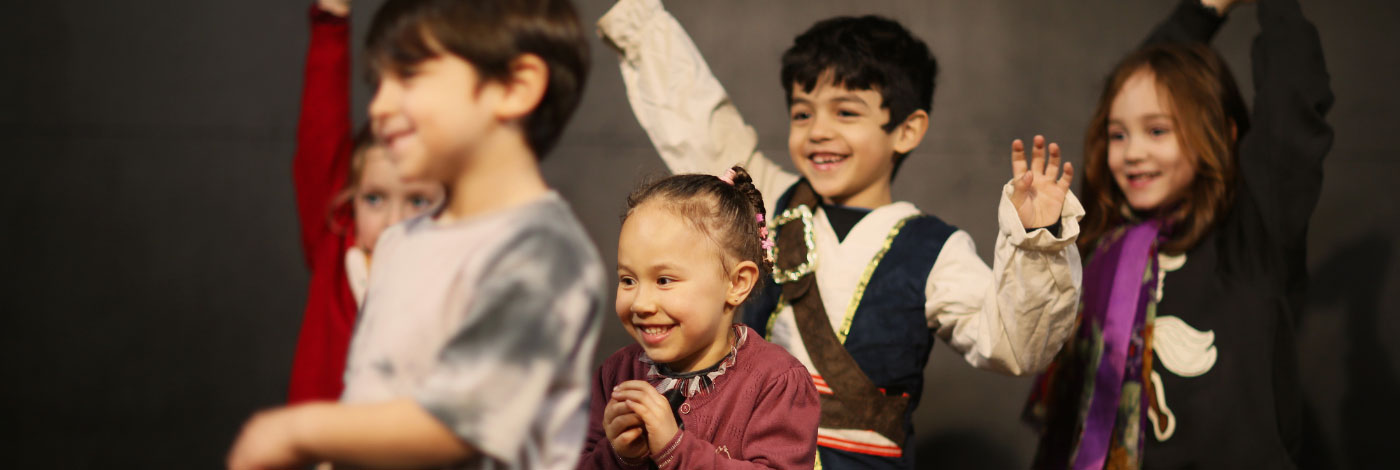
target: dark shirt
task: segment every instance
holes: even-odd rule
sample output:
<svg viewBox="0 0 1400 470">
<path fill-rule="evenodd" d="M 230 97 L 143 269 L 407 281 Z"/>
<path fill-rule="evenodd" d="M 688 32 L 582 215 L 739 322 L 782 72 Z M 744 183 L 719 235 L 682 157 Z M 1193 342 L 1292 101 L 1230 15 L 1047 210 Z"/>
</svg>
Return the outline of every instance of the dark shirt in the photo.
<svg viewBox="0 0 1400 470">
<path fill-rule="evenodd" d="M 1318 36 L 1314 26 L 1304 18 L 1296 0 L 1261 0 L 1257 7 L 1261 31 L 1253 43 L 1252 58 L 1255 97 L 1251 129 L 1240 137 L 1234 204 L 1200 243 L 1187 251 L 1184 266 L 1165 275 L 1156 317 L 1175 316 L 1199 331 L 1213 331 L 1217 356 L 1212 368 L 1195 377 L 1178 376 L 1158 362 L 1153 368 L 1161 377 L 1164 400 L 1175 416 L 1175 433 L 1161 442 L 1148 429 L 1143 454 L 1143 468 L 1195 468 L 1202 469 L 1291 468 L 1297 465 L 1301 440 L 1301 387 L 1297 374 L 1294 321 L 1306 282 L 1306 226 L 1320 194 L 1323 160 L 1330 148 L 1334 135 L 1324 116 L 1334 102 Z M 1223 21 L 1212 10 L 1201 7 L 1197 0 L 1185 0 L 1149 38 L 1148 43 L 1165 42 L 1208 43 Z"/>
</svg>

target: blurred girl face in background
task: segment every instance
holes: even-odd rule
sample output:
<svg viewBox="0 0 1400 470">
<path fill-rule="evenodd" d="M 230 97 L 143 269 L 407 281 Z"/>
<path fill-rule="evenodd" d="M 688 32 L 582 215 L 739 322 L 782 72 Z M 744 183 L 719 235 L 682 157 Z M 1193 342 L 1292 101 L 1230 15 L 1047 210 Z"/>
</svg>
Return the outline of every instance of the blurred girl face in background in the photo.
<svg viewBox="0 0 1400 470">
<path fill-rule="evenodd" d="M 363 167 L 353 200 L 356 229 L 356 245 L 368 255 L 372 252 L 380 234 L 387 228 L 406 219 L 419 215 L 438 206 L 444 198 L 444 191 L 441 184 L 403 180 L 382 146 L 375 145 L 365 150 Z"/>
<path fill-rule="evenodd" d="M 1173 113 L 1170 98 L 1158 83 L 1151 70 L 1144 68 L 1134 73 L 1125 83 L 1113 101 L 1109 112 L 1107 158 L 1110 171 L 1131 208 L 1138 211 L 1152 211 L 1163 208 L 1182 199 L 1195 178 L 1194 158 L 1180 140 L 1177 117 Z"/>
</svg>

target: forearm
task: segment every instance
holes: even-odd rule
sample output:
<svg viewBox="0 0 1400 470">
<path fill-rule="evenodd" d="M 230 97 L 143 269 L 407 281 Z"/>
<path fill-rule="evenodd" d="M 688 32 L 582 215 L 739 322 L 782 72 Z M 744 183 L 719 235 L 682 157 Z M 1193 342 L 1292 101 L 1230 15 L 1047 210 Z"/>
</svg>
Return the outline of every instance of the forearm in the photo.
<svg viewBox="0 0 1400 470">
<path fill-rule="evenodd" d="M 1224 22 L 1224 16 L 1229 6 L 1221 8 L 1214 6 L 1221 3 L 1234 3 L 1224 0 L 1182 0 L 1169 16 L 1149 34 L 1143 45 L 1150 45 L 1160 43 L 1183 43 L 1188 44 L 1209 43 Z"/>
<path fill-rule="evenodd" d="M 998 216 L 999 232 L 993 266 L 989 269 L 977 257 L 969 242 L 946 247 L 930 277 L 928 291 L 931 326 L 973 366 L 1012 375 L 1024 375 L 1038 372 L 1048 364 L 1069 334 L 1077 311 L 1082 275 L 1079 253 L 1075 244 L 1079 230 L 1078 220 L 1083 214 L 1083 208 L 1071 193 L 1062 209 L 1058 236 L 1043 229 L 1026 232 L 1008 198 L 1011 187 L 1005 186 Z"/>
<path fill-rule="evenodd" d="M 301 453 L 317 461 L 329 461 L 356 467 L 388 467 L 411 468 L 444 466 L 467 459 L 477 453 L 468 444 L 460 440 L 436 419 L 411 399 L 400 399 L 392 401 L 370 404 L 313 404 L 301 406 L 292 421 L 292 438 L 295 446 Z"/>
<path fill-rule="evenodd" d="M 598 23 L 599 31 L 618 51 L 621 71 L 630 104 L 638 121 L 672 173 L 695 173 L 718 174 L 735 164 L 744 165 L 762 192 L 781 191 L 796 180 L 757 152 L 757 135 L 744 120 L 684 29 L 656 0 L 621 0 Z"/>
<path fill-rule="evenodd" d="M 1253 45 L 1252 58 L 1255 95 L 1253 102 L 1252 127 L 1242 135 L 1239 147 L 1240 173 L 1247 184 L 1245 188 L 1263 213 L 1265 227 L 1274 233 L 1273 240 L 1281 246 L 1301 247 L 1305 243 L 1307 223 L 1321 193 L 1324 159 L 1329 153 L 1334 140 L 1334 131 L 1326 117 L 1335 101 L 1318 31 L 1303 15 L 1298 3 L 1292 0 L 1261 0 L 1258 6 L 1260 32 Z"/>
<path fill-rule="evenodd" d="M 347 20 L 313 7 L 310 13 L 311 31 L 304 70 L 301 106 L 298 122 L 296 153 L 292 165 L 302 229 L 304 251 L 310 252 L 331 234 L 326 222 L 331 203 L 345 185 L 350 152 L 349 71 L 350 67 L 349 28 Z"/>
</svg>

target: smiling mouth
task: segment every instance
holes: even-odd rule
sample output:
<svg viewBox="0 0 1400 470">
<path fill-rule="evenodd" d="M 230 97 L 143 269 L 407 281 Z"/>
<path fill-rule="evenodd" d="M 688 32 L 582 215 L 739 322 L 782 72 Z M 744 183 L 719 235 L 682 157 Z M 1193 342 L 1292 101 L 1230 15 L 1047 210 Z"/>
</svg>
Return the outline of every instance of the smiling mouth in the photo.
<svg viewBox="0 0 1400 470">
<path fill-rule="evenodd" d="M 670 332 L 674 329 L 675 325 L 634 325 L 637 331 L 641 333 L 643 342 L 649 345 L 654 345 L 658 344 L 669 336 Z"/>
<path fill-rule="evenodd" d="M 401 141 L 405 137 L 412 135 L 413 131 L 410 129 L 396 131 L 382 135 L 380 139 L 384 146 L 392 148 L 396 143 Z"/>
<path fill-rule="evenodd" d="M 812 164 L 814 168 L 821 171 L 825 171 L 833 169 L 849 158 L 849 155 L 842 155 L 830 153 L 815 153 L 808 156 L 808 159 Z"/>
<path fill-rule="evenodd" d="M 1139 173 L 1131 173 L 1127 175 L 1127 182 L 1129 187 L 1136 188 L 1144 187 L 1154 181 L 1161 176 L 1161 172 L 1143 172 Z"/>
</svg>

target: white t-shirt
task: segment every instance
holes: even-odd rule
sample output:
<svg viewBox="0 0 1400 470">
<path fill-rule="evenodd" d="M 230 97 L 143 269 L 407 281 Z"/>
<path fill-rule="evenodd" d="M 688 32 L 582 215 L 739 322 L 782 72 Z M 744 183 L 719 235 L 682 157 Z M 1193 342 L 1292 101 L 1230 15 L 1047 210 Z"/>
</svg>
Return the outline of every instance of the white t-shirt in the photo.
<svg viewBox="0 0 1400 470">
<path fill-rule="evenodd" d="M 463 440 L 486 456 L 468 463 L 469 468 L 502 469 L 568 469 L 577 462 L 586 427 L 590 365 L 606 300 L 602 265 L 593 245 L 563 199 L 553 192 L 529 204 L 444 225 L 424 215 L 386 230 L 380 238 L 360 318 L 349 350 L 342 403 L 373 402 L 410 396 Z"/>
</svg>

